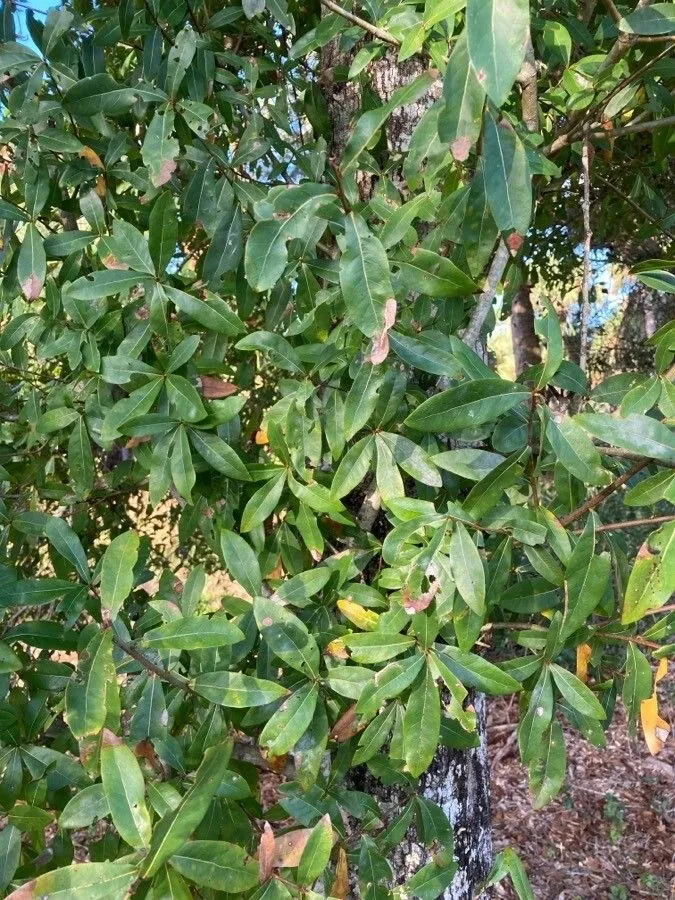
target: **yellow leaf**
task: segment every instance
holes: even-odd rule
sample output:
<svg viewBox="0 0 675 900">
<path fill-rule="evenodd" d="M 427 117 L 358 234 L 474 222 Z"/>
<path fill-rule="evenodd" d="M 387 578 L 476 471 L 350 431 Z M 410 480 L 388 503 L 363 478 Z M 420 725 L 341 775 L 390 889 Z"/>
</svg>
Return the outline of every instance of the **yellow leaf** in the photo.
<svg viewBox="0 0 675 900">
<path fill-rule="evenodd" d="M 79 152 L 79 156 L 85 159 L 93 166 L 97 168 L 103 169 L 104 165 L 98 154 L 89 146 L 84 146 L 82 150 Z"/>
<path fill-rule="evenodd" d="M 372 631 L 376 630 L 379 620 L 379 616 L 370 610 L 365 609 L 357 603 L 346 599 L 338 599 L 337 606 L 343 616 L 363 631 Z"/>
<path fill-rule="evenodd" d="M 659 663 L 654 678 L 654 691 L 651 697 L 641 702 L 640 714 L 642 726 L 649 751 L 653 755 L 657 755 L 663 748 L 670 731 L 670 724 L 660 717 L 658 707 L 658 701 L 656 687 L 659 681 L 665 677 L 668 671 L 668 661 L 663 657 Z"/>
<path fill-rule="evenodd" d="M 667 737 L 670 731 L 670 725 L 658 715 L 658 702 L 656 692 L 649 698 L 642 701 L 640 710 L 642 727 L 644 732 L 646 742 L 649 750 L 652 755 L 657 755 L 663 748 Z"/>
<path fill-rule="evenodd" d="M 261 429 L 256 432 L 255 437 L 255 445 L 264 445 L 268 443 L 268 437 L 267 432 L 263 429 Z"/>
<path fill-rule="evenodd" d="M 344 640 L 341 638 L 336 638 L 327 645 L 326 650 L 332 657 L 339 659 L 349 659 Z"/>
<path fill-rule="evenodd" d="M 592 647 L 588 644 L 582 644 L 577 646 L 576 651 L 576 675 L 584 684 L 588 679 L 588 668 L 592 653 Z"/>
<path fill-rule="evenodd" d="M 344 849 L 340 847 L 338 853 L 338 858 L 336 866 L 336 875 L 331 890 L 331 895 L 339 900 L 344 900 L 348 897 L 349 885 L 349 876 L 347 856 Z"/>
</svg>

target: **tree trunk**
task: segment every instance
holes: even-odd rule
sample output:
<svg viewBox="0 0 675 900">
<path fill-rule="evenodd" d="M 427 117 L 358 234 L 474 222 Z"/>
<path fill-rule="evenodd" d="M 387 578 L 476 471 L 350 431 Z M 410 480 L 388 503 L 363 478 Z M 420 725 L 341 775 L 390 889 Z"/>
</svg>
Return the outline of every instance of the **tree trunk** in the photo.
<svg viewBox="0 0 675 900">
<path fill-rule="evenodd" d="M 443 895 L 449 900 L 470 900 L 474 889 L 489 873 L 492 863 L 489 775 L 486 740 L 486 702 L 483 694 L 472 697 L 477 715 L 480 747 L 465 752 L 441 746 L 432 765 L 420 780 L 419 792 L 443 809 L 454 829 L 454 847 L 458 870 L 451 885 Z M 347 71 L 351 54 L 340 53 L 334 41 L 324 49 L 323 70 L 331 73 L 330 83 L 323 86 L 333 127 L 333 153 L 337 158 L 344 148 L 360 105 L 360 90 L 356 82 L 340 83 L 335 76 Z M 421 60 L 412 59 L 398 65 L 395 51 L 388 51 L 386 55 L 369 67 L 371 87 L 385 103 L 396 88 L 411 81 L 426 69 Z M 385 125 L 388 149 L 392 154 L 405 153 L 414 129 L 428 106 L 441 95 L 441 80 L 434 84 L 426 97 L 409 106 L 396 110 Z M 391 860 L 396 884 L 402 884 L 432 856 L 419 839 L 413 825 Z M 406 801 L 404 792 L 396 786 L 385 786 L 370 775 L 364 766 L 354 772 L 353 785 L 377 798 L 392 813 L 391 818 L 400 813 Z M 367 198 L 372 193 L 374 176 L 361 172 L 358 182 L 362 197 Z M 358 885 L 352 885 L 352 896 L 358 897 Z"/>
<path fill-rule="evenodd" d="M 541 349 L 539 340 L 534 327 L 534 313 L 530 297 L 530 286 L 526 282 L 520 288 L 512 304 L 511 313 L 511 325 L 512 343 L 515 362 L 516 376 L 518 376 L 526 369 L 541 362 Z"/>
</svg>

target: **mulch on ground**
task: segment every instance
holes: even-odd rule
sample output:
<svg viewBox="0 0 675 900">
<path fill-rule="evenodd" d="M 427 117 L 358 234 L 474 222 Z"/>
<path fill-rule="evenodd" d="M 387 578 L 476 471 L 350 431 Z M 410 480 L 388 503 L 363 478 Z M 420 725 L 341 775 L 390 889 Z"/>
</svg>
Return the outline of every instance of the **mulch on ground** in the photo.
<svg viewBox="0 0 675 900">
<path fill-rule="evenodd" d="M 492 772 L 492 795 L 495 851 L 510 846 L 517 851 L 526 865 L 537 900 L 627 900 L 639 897 L 664 898 L 675 897 L 675 742 L 672 731 L 663 751 L 656 758 L 650 755 L 639 730 L 636 738 L 629 736 L 625 714 L 619 702 L 613 723 L 607 731 L 607 747 L 596 749 L 571 728 L 565 728 L 568 764 L 567 780 L 558 798 L 542 810 L 532 810 L 526 771 L 518 759 L 515 731 L 518 715 L 513 701 L 496 699 L 490 703 L 488 732 Z M 675 715 L 675 680 L 672 676 L 659 687 L 661 714 L 672 726 Z M 498 893 L 505 897 L 516 897 L 510 887 Z"/>
</svg>

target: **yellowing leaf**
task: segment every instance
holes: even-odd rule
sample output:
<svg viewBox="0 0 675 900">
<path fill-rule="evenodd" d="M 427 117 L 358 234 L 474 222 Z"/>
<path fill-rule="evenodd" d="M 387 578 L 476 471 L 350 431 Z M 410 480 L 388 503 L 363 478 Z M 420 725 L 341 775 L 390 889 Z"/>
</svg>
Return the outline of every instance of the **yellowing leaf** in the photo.
<svg viewBox="0 0 675 900">
<path fill-rule="evenodd" d="M 99 155 L 89 146 L 84 146 L 78 155 L 86 160 L 94 167 L 103 169 L 104 165 Z"/>
<path fill-rule="evenodd" d="M 337 606 L 342 615 L 359 628 L 364 631 L 372 631 L 376 630 L 379 620 L 378 614 L 364 608 L 355 602 L 345 599 L 338 599 Z"/>
<path fill-rule="evenodd" d="M 588 668 L 592 653 L 592 648 L 587 644 L 582 644 L 577 646 L 576 651 L 576 675 L 584 684 L 588 679 Z"/>
<path fill-rule="evenodd" d="M 654 679 L 654 692 L 651 697 L 641 702 L 640 712 L 642 725 L 648 749 L 653 756 L 660 753 L 670 732 L 670 725 L 659 714 L 656 687 L 659 681 L 664 678 L 668 670 L 668 664 L 666 658 L 661 658 Z"/>
</svg>

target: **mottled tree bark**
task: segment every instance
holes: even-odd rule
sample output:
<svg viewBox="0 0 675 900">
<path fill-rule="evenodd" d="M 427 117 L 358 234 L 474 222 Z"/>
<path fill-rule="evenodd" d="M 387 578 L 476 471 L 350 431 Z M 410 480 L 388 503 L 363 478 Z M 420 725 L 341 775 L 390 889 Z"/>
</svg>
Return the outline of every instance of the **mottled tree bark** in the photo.
<svg viewBox="0 0 675 900">
<path fill-rule="evenodd" d="M 525 369 L 541 362 L 541 349 L 539 340 L 534 327 L 534 313 L 530 297 L 530 288 L 529 284 L 523 284 L 513 301 L 511 311 L 511 325 L 512 343 L 515 362 L 516 376 L 520 375 Z"/>
<path fill-rule="evenodd" d="M 477 713 L 480 747 L 465 752 L 440 746 L 433 764 L 420 780 L 420 793 L 443 808 L 453 827 L 458 870 L 452 883 L 444 895 L 449 900 L 470 900 L 477 885 L 486 878 L 491 868 L 492 853 L 489 780 L 486 738 L 486 719 L 485 696 L 477 695 L 471 698 Z M 322 69 L 331 73 L 322 83 L 333 126 L 333 153 L 337 157 L 345 147 L 360 102 L 360 92 L 357 85 L 340 83 L 334 75 L 348 70 L 349 58 L 333 44 L 324 49 Z M 388 51 L 384 57 L 370 65 L 368 72 L 372 89 L 386 102 L 395 89 L 417 77 L 426 68 L 421 61 L 411 59 L 401 64 L 396 63 L 396 51 Z M 442 88 L 439 79 L 425 97 L 413 104 L 395 111 L 385 127 L 389 152 L 396 155 L 407 149 L 413 131 L 428 106 L 438 98 Z M 430 859 L 430 854 L 420 841 L 413 826 L 390 860 L 397 884 L 401 884 Z M 365 766 L 354 772 L 353 786 L 376 796 L 389 820 L 399 814 L 407 800 L 401 788 L 384 786 L 369 774 Z M 369 196 L 374 186 L 373 177 L 364 173 L 366 177 L 358 179 L 362 197 Z M 353 897 L 358 897 L 358 885 L 352 884 Z"/>
</svg>

